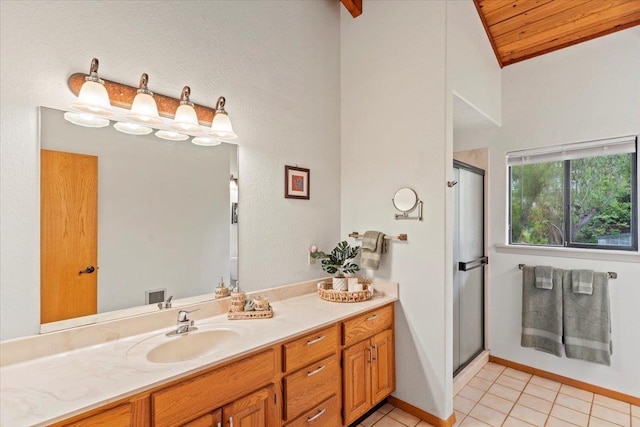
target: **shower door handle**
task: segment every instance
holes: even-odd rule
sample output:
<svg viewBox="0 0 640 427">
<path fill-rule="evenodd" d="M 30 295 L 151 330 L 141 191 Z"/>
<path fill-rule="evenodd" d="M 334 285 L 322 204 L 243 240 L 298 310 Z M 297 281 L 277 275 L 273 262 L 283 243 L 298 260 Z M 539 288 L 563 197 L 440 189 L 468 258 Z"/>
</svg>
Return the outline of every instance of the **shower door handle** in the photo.
<svg viewBox="0 0 640 427">
<path fill-rule="evenodd" d="M 468 271 L 482 266 L 488 264 L 488 257 L 484 256 L 483 257 L 467 262 L 459 262 L 459 270 L 462 271 Z"/>
</svg>

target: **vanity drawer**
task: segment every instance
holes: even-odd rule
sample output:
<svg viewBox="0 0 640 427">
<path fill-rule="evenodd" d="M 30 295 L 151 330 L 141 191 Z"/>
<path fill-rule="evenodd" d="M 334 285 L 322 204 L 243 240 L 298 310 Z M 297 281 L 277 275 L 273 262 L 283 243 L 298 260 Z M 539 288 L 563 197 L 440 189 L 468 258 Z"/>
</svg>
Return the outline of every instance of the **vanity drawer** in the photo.
<svg viewBox="0 0 640 427">
<path fill-rule="evenodd" d="M 339 341 L 339 334 L 337 325 L 335 325 L 312 333 L 288 343 L 283 346 L 283 360 L 285 372 L 292 372 L 317 360 L 337 352 Z"/>
<path fill-rule="evenodd" d="M 373 310 L 362 315 L 346 321 L 343 324 L 344 331 L 343 335 L 344 345 L 351 345 L 370 337 L 379 332 L 392 326 L 393 322 L 393 307 L 392 304 Z"/>
<path fill-rule="evenodd" d="M 333 427 L 341 425 L 340 410 L 337 396 L 333 394 L 333 396 L 302 415 L 292 422 L 284 426 L 286 427 Z"/>
<path fill-rule="evenodd" d="M 63 427 L 85 427 L 98 426 L 129 427 L 132 423 L 131 404 L 127 403 L 128 404 L 123 404 L 116 407 L 82 419 L 71 423 L 63 424 Z"/>
<path fill-rule="evenodd" d="M 284 378 L 285 410 L 285 419 L 290 420 L 298 416 L 311 406 L 326 399 L 333 394 L 338 393 L 338 386 L 340 379 L 339 364 L 337 355 L 333 355 L 296 372 Z"/>
<path fill-rule="evenodd" d="M 273 381 L 276 374 L 275 350 L 270 349 L 263 352 L 202 375 L 167 388 L 151 395 L 152 403 L 153 424 L 157 426 L 174 426 L 182 424 L 186 420 L 193 419 L 217 408 L 247 393 Z"/>
</svg>

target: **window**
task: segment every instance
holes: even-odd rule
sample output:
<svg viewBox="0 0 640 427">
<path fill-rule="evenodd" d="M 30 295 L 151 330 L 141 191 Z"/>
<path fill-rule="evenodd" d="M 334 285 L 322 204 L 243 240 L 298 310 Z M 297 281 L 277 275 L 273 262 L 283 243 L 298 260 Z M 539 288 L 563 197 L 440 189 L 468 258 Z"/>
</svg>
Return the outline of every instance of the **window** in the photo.
<svg viewBox="0 0 640 427">
<path fill-rule="evenodd" d="M 506 153 L 509 171 L 509 243 L 515 245 L 561 246 L 600 249 L 627 250 L 638 250 L 637 137 L 633 136 Z"/>
</svg>

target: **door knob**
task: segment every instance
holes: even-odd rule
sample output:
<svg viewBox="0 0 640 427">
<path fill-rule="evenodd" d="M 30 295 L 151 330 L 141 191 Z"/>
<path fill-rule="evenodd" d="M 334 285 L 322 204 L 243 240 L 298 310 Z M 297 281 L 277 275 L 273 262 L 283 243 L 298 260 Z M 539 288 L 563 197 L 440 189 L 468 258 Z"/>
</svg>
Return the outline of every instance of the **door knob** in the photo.
<svg viewBox="0 0 640 427">
<path fill-rule="evenodd" d="M 89 274 L 93 273 L 96 269 L 95 267 L 90 265 L 91 266 L 86 267 L 86 269 L 79 271 L 79 275 L 84 274 Z"/>
</svg>

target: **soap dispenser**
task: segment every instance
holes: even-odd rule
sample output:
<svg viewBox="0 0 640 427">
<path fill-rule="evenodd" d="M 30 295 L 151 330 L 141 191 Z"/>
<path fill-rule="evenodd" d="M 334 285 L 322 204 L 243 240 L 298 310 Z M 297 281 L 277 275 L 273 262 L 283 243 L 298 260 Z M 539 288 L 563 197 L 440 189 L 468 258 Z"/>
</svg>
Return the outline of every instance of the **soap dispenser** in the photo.
<svg viewBox="0 0 640 427">
<path fill-rule="evenodd" d="M 219 280 L 219 282 L 215 290 L 215 297 L 216 299 L 221 298 L 228 296 L 229 296 L 230 290 L 225 286 L 223 276 L 218 276 Z"/>
</svg>

